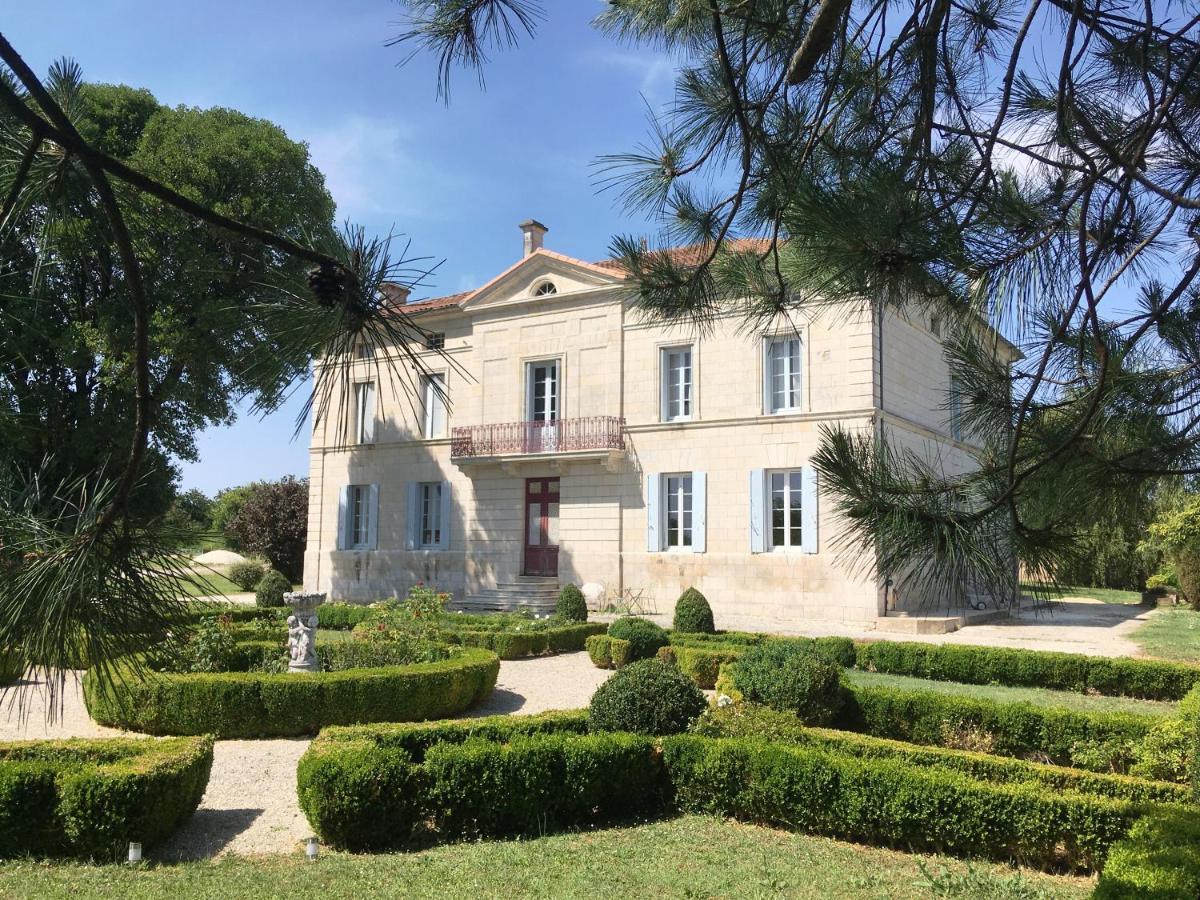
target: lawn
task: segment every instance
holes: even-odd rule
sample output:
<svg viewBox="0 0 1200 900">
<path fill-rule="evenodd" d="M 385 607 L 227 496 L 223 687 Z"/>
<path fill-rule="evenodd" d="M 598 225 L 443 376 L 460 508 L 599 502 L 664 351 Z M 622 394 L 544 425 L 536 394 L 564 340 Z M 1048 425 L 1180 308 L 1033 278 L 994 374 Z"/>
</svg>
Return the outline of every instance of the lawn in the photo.
<svg viewBox="0 0 1200 900">
<path fill-rule="evenodd" d="M 1141 604 L 1141 592 L 1095 587 L 1071 586 L 1060 586 L 1054 589 L 1041 584 L 1041 589 L 1048 591 L 1051 598 L 1072 597 L 1090 598 L 1111 604 Z M 1040 586 L 1030 583 L 1021 584 L 1022 590 L 1032 593 Z"/>
<path fill-rule="evenodd" d="M 231 581 L 219 572 L 211 569 L 195 570 L 195 582 L 188 582 L 183 585 L 185 595 L 190 597 L 224 595 L 239 593 L 243 593 L 243 589 Z"/>
<path fill-rule="evenodd" d="M 1087 897 L 1092 880 L 1018 871 L 1002 865 L 904 853 L 689 815 L 665 822 L 526 840 L 452 844 L 417 853 L 377 855 L 324 854 L 316 863 L 308 863 L 298 854 L 290 857 L 240 858 L 138 869 L 121 866 L 98 867 L 72 863 L 15 862 L 0 865 L 0 894 L 6 897 L 119 898 L 273 898 L 454 897 L 679 897 L 908 898 L 953 897 L 974 900 L 1024 900 Z"/>
<path fill-rule="evenodd" d="M 1059 706 L 1082 712 L 1128 712 L 1155 715 L 1172 715 L 1176 710 L 1177 704 L 1173 702 L 1153 701 L 1134 698 L 1101 696 L 1045 689 L 994 685 L 973 685 L 954 682 L 928 680 L 914 677 L 847 669 L 844 674 L 852 683 L 865 686 L 879 686 L 968 696 L 1004 702 L 1026 701 L 1041 706 Z"/>
<path fill-rule="evenodd" d="M 1148 656 L 1181 661 L 1200 662 L 1200 613 L 1185 605 L 1160 607 L 1131 637 Z"/>
</svg>

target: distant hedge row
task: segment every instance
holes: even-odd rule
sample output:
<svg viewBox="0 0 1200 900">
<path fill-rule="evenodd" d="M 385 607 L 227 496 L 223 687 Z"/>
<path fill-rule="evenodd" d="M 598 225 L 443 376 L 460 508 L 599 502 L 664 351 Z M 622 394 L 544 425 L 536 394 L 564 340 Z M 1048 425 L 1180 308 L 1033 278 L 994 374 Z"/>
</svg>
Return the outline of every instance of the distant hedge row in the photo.
<svg viewBox="0 0 1200 900">
<path fill-rule="evenodd" d="M 570 652 L 583 650 L 587 639 L 604 631 L 606 627 L 603 623 L 583 623 L 544 628 L 536 631 L 498 630 L 447 628 L 442 632 L 449 641 L 472 647 L 480 647 L 491 650 L 504 660 L 512 659 L 549 652 Z"/>
<path fill-rule="evenodd" d="M 157 739 L 130 739 L 0 742 L 0 855 L 69 856 L 108 862 L 121 856 L 131 840 L 150 846 L 166 838 L 195 811 L 206 789 L 213 759 L 213 743 L 210 737 Z"/>
<path fill-rule="evenodd" d="M 208 674 L 149 673 L 143 680 L 128 672 L 117 671 L 116 678 L 102 683 L 91 670 L 84 678 L 84 698 L 92 718 L 102 724 L 155 734 L 213 734 L 221 738 L 281 736 L 314 733 L 328 725 L 419 720 L 455 716 L 492 694 L 498 674 L 500 661 L 492 651 L 464 647 L 449 659 L 437 662 L 312 674 L 235 672 Z"/>
<path fill-rule="evenodd" d="M 511 835 L 598 823 L 677 810 L 714 813 L 874 843 L 969 854 L 1047 867 L 1096 868 L 1112 843 L 1124 837 L 1140 808 L 1129 800 L 1072 791 L 1048 792 L 1042 784 L 988 782 L 942 766 L 914 766 L 904 758 L 861 754 L 831 748 L 685 735 L 656 739 L 625 734 L 582 734 L 578 713 L 527 721 L 515 719 L 404 728 L 396 725 L 323 731 L 302 758 L 298 771 L 300 804 L 318 834 L 331 845 L 356 850 L 402 847 L 420 839 Z"/>
</svg>

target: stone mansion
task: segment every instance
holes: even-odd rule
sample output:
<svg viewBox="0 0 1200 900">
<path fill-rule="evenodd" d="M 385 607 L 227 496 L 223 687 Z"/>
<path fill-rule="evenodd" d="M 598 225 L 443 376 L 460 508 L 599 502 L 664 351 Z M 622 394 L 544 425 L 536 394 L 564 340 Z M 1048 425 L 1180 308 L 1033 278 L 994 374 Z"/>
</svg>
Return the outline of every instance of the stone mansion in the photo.
<svg viewBox="0 0 1200 900">
<path fill-rule="evenodd" d="M 884 590 L 869 559 L 845 560 L 833 547 L 839 522 L 810 464 L 824 422 L 860 429 L 887 428 L 890 440 L 938 457 L 948 469 L 970 467 L 974 460 L 945 397 L 950 377 L 936 319 L 859 309 L 836 310 L 748 333 L 740 319 L 726 318 L 704 334 L 644 321 L 631 307 L 625 273 L 614 261 L 583 262 L 544 248 L 545 226 L 527 220 L 521 259 L 477 290 L 405 305 L 429 335 L 421 383 L 389 383 L 396 368 L 370 358 L 354 361 L 352 401 L 313 433 L 305 586 L 341 599 L 364 601 L 403 595 L 417 581 L 450 592 L 458 603 L 548 595 L 560 582 L 593 583 L 612 598 L 627 590 L 640 592 L 666 614 L 682 590 L 694 585 L 708 597 L 720 624 L 722 616 L 869 623 L 884 613 Z M 1015 357 L 1015 348 L 999 339 L 1000 353 Z"/>
</svg>

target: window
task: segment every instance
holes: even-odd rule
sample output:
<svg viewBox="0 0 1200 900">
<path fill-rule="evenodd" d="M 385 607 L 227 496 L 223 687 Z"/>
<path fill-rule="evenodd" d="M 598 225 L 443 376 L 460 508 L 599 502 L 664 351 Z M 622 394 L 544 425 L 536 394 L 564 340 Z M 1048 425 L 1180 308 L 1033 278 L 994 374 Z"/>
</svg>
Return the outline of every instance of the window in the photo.
<svg viewBox="0 0 1200 900">
<path fill-rule="evenodd" d="M 962 440 L 963 436 L 962 418 L 963 414 L 962 405 L 962 385 L 952 372 L 949 379 L 948 397 L 949 427 L 952 438 L 956 440 Z"/>
<path fill-rule="evenodd" d="M 768 413 L 774 413 L 798 410 L 801 406 L 801 343 L 798 337 L 771 338 L 767 344 L 764 365 L 764 404 Z"/>
<path fill-rule="evenodd" d="M 664 479 L 665 497 L 665 544 L 666 548 L 692 548 L 693 532 L 692 478 L 691 474 L 666 475 Z"/>
<path fill-rule="evenodd" d="M 361 444 L 373 442 L 374 437 L 375 397 L 375 386 L 373 382 L 360 382 L 355 384 L 354 435 L 355 442 Z"/>
<path fill-rule="evenodd" d="M 350 549 L 367 549 L 370 545 L 370 535 L 371 497 L 370 485 L 351 485 L 350 490 L 350 514 L 349 543 Z"/>
<path fill-rule="evenodd" d="M 428 350 L 439 350 L 444 349 L 445 343 L 445 333 L 435 333 L 431 332 L 426 334 L 425 341 L 425 348 Z"/>
<path fill-rule="evenodd" d="M 661 368 L 662 402 L 661 415 L 662 421 L 680 421 L 690 419 L 692 410 L 692 347 L 676 347 L 662 349 Z"/>
<path fill-rule="evenodd" d="M 429 439 L 441 437 L 445 435 L 446 419 L 446 412 L 445 401 L 446 397 L 445 376 L 441 374 L 431 374 L 423 378 L 423 437 Z"/>
<path fill-rule="evenodd" d="M 802 548 L 803 544 L 803 517 L 802 500 L 803 496 L 802 471 L 796 470 L 770 472 L 770 549 Z"/>
<path fill-rule="evenodd" d="M 535 296 L 543 296 L 552 295 L 557 293 L 557 287 L 552 281 L 543 281 L 535 288 L 534 293 Z"/>
<path fill-rule="evenodd" d="M 420 484 L 420 543 L 422 547 L 437 547 L 442 545 L 442 539 L 441 509 L 442 503 L 442 484 L 438 482 Z"/>
<path fill-rule="evenodd" d="M 558 418 L 559 387 L 558 382 L 558 362 L 554 360 L 527 364 L 526 421 L 539 422 L 555 422 Z"/>
<path fill-rule="evenodd" d="M 357 346 L 357 358 L 361 360 L 368 360 L 374 358 L 374 345 L 365 339 L 359 342 Z"/>
</svg>

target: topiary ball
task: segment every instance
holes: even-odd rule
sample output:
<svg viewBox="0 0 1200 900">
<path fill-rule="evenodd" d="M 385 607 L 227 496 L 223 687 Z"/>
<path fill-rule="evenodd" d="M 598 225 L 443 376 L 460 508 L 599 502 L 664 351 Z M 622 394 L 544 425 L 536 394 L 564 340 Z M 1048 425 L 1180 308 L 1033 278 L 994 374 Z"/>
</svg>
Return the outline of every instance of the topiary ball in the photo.
<svg viewBox="0 0 1200 900">
<path fill-rule="evenodd" d="M 227 578 L 243 591 L 253 591 L 265 575 L 267 570 L 265 566 L 259 563 L 246 561 L 234 564 L 230 567 Z"/>
<path fill-rule="evenodd" d="M 680 596 L 675 606 L 673 622 L 673 630 L 685 633 L 700 633 L 711 634 L 715 633 L 713 614 L 710 606 L 704 595 L 694 588 L 688 588 Z"/>
<path fill-rule="evenodd" d="M 790 643 L 769 641 L 751 647 L 731 665 L 732 682 L 747 702 L 763 704 L 780 711 L 793 713 L 804 723 L 810 725 L 825 725 L 832 721 L 842 705 L 841 666 L 820 657 L 811 647 Z"/>
<path fill-rule="evenodd" d="M 257 607 L 279 607 L 284 605 L 283 594 L 291 590 L 291 584 L 287 578 L 275 570 L 269 570 L 257 585 L 255 597 Z"/>
<path fill-rule="evenodd" d="M 630 642 L 630 661 L 645 659 L 655 656 L 659 648 L 668 645 L 669 641 L 666 631 L 654 623 L 646 619 L 635 617 L 624 617 L 616 620 L 609 625 L 608 634 L 612 637 Z"/>
<path fill-rule="evenodd" d="M 589 717 L 589 730 L 593 732 L 623 731 L 651 735 L 664 735 L 684 732 L 706 707 L 704 695 L 694 683 L 675 666 L 658 659 L 644 659 L 624 666 L 596 690 L 590 702 Z"/>
<path fill-rule="evenodd" d="M 558 617 L 567 621 L 586 622 L 588 617 L 588 612 L 585 599 L 580 588 L 572 583 L 567 583 L 561 590 L 557 601 L 555 613 Z"/>
</svg>

